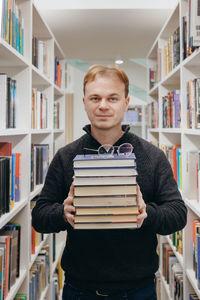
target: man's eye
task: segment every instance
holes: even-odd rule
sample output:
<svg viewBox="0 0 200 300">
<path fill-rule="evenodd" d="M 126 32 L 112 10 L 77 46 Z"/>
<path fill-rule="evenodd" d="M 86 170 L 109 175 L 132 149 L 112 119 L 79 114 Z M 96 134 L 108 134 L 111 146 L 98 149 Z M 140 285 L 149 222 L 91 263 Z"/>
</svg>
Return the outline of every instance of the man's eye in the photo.
<svg viewBox="0 0 200 300">
<path fill-rule="evenodd" d="M 92 97 L 91 100 L 94 101 L 98 101 L 100 99 L 97 97 Z"/>
<path fill-rule="evenodd" d="M 116 97 L 112 97 L 108 99 L 112 102 L 117 101 L 117 98 Z"/>
</svg>

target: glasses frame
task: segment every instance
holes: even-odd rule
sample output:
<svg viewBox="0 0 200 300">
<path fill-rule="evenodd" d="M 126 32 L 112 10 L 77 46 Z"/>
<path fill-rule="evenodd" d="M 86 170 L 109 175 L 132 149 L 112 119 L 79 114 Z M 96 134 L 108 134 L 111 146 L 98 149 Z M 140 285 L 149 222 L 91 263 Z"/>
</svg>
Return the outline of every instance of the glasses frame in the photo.
<svg viewBox="0 0 200 300">
<path fill-rule="evenodd" d="M 98 152 L 98 155 L 100 156 L 104 155 L 102 156 L 108 155 L 109 157 L 109 155 L 113 156 L 115 150 L 117 147 L 117 152 L 119 156 L 128 156 L 132 154 L 133 150 L 133 145 L 129 143 L 124 143 L 118 146 L 114 146 L 109 144 L 104 144 L 102 145 L 97 149 L 84 148 L 84 150 L 86 150 Z M 122 146 L 123 146 L 126 145 L 130 146 L 131 151 L 126 153 L 122 152 L 120 152 L 120 148 L 122 148 Z M 104 148 L 106 152 L 107 151 L 106 148 L 109 148 L 108 152 L 109 151 L 110 151 L 111 148 L 111 152 L 109 152 L 100 153 L 100 149 Z"/>
</svg>

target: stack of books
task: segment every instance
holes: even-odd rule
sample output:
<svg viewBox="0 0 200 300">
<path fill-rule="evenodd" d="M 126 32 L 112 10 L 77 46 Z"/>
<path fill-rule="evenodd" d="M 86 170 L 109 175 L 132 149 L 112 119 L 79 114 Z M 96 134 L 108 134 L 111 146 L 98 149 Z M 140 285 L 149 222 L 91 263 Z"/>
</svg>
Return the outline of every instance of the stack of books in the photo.
<svg viewBox="0 0 200 300">
<path fill-rule="evenodd" d="M 137 173 L 135 156 L 133 152 L 130 156 L 114 154 L 115 155 L 77 155 L 74 159 L 74 205 L 76 209 L 74 227 L 76 229 L 109 229 L 132 228 L 137 228 L 137 223 L 138 207 L 136 199 L 137 195 L 137 186 L 136 179 Z"/>
</svg>

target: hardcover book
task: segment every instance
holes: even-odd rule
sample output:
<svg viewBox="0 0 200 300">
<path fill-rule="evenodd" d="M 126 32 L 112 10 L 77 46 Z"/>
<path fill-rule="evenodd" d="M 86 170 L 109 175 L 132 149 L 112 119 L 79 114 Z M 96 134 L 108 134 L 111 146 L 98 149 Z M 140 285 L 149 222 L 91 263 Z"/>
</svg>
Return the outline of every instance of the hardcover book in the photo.
<svg viewBox="0 0 200 300">
<path fill-rule="evenodd" d="M 78 168 L 101 167 L 99 168 L 108 167 L 125 167 L 129 166 L 133 167 L 136 165 L 135 160 L 135 156 L 133 152 L 132 154 L 128 156 L 124 155 L 119 155 L 115 154 L 109 155 L 110 154 L 102 155 L 95 154 L 77 155 L 74 159 L 74 168 Z"/>
<path fill-rule="evenodd" d="M 136 193 L 134 196 L 134 194 L 132 195 L 126 195 L 102 196 L 88 196 L 90 197 L 85 196 L 81 197 L 75 196 L 74 199 L 74 206 L 77 207 L 98 207 L 102 206 L 104 207 L 109 206 L 107 207 L 116 206 L 124 206 L 137 205 L 136 197 Z"/>
</svg>

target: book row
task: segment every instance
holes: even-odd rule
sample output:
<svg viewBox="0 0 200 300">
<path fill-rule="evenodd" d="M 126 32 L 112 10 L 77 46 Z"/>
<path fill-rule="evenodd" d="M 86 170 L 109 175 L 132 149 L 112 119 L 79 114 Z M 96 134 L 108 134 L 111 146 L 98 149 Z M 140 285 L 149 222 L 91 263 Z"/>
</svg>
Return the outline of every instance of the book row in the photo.
<svg viewBox="0 0 200 300">
<path fill-rule="evenodd" d="M 14 203 L 19 202 L 20 200 L 20 169 L 21 153 L 13 153 L 12 150 L 12 143 L 8 142 L 0 142 L 0 215 L 2 215 L 8 212 L 14 207 Z"/>
<path fill-rule="evenodd" d="M 187 10 L 185 16 L 182 17 L 183 31 L 183 46 L 182 53 L 183 59 L 184 59 L 191 55 L 194 51 L 194 50 L 200 46 L 200 34 L 199 27 L 200 23 L 199 6 L 199 1 L 195 1 L 189 0 L 187 2 Z"/>
<path fill-rule="evenodd" d="M 21 9 L 19 7 L 18 2 L 17 4 L 15 0 L 10 1 L 4 0 L 0 2 L 1 5 L 0 10 L 0 36 L 9 44 L 14 48 L 21 54 L 24 55 L 24 18 L 23 18 Z"/>
<path fill-rule="evenodd" d="M 54 107 L 53 122 L 53 128 L 55 129 L 59 129 L 60 127 L 60 104 L 57 100 L 57 102 L 54 102 Z"/>
<path fill-rule="evenodd" d="M 183 300 L 183 271 L 181 265 L 178 261 L 171 247 L 168 243 L 169 242 L 166 242 L 162 244 L 162 275 L 165 279 L 169 287 L 170 295 L 173 299 Z"/>
<path fill-rule="evenodd" d="M 31 147 L 31 191 L 33 191 L 36 185 L 39 185 L 44 183 L 44 179 L 45 179 L 47 171 L 49 164 L 49 145 L 47 144 L 32 144 Z"/>
<path fill-rule="evenodd" d="M 149 69 L 149 88 L 151 89 L 160 81 L 162 77 L 164 77 L 169 73 L 177 66 L 179 65 L 180 61 L 180 28 L 178 27 L 174 32 L 168 39 L 162 49 L 158 47 L 157 52 L 157 62 L 155 66 L 150 68 Z M 161 67 L 162 64 L 162 69 Z"/>
<path fill-rule="evenodd" d="M 200 78 L 196 78 L 188 81 L 187 84 L 186 92 L 187 106 L 187 128 L 198 129 L 200 128 Z"/>
<path fill-rule="evenodd" d="M 34 129 L 46 129 L 48 126 L 48 121 L 47 123 L 48 117 L 48 99 L 45 93 L 43 93 L 39 91 L 35 88 L 33 88 L 32 91 L 32 102 L 31 121 L 31 128 Z"/>
<path fill-rule="evenodd" d="M 35 300 L 40 299 L 42 292 L 44 292 L 46 286 L 49 284 L 50 280 L 50 271 L 49 250 L 49 245 L 47 245 L 42 248 L 37 257 L 30 270 L 29 291 L 29 299 L 31 300 Z"/>
<path fill-rule="evenodd" d="M 164 45 L 162 49 L 159 45 L 156 53 L 157 59 L 156 63 L 153 67 L 149 68 L 149 88 L 151 89 L 163 78 L 177 66 L 180 62 L 180 54 L 183 60 L 190 56 L 195 50 L 199 48 L 200 44 L 200 33 L 199 28 L 200 24 L 199 7 L 199 2 L 197 1 L 187 0 L 184 5 L 185 7 L 185 11 L 183 14 L 181 22 L 182 22 L 182 48 L 180 48 L 180 35 L 179 30 L 180 32 L 179 26 L 175 31 L 173 35 L 168 38 L 167 45 Z"/>
<path fill-rule="evenodd" d="M 162 97 L 162 106 L 163 124 L 163 128 L 180 128 L 181 126 L 181 111 L 180 94 L 180 90 L 173 90 L 172 92 L 167 94 L 166 96 Z"/>
<path fill-rule="evenodd" d="M 62 71 L 61 65 L 59 61 L 57 56 L 55 56 L 54 67 L 55 72 L 54 73 L 54 82 L 60 89 L 61 87 Z"/>
<path fill-rule="evenodd" d="M 0 128 L 2 129 L 9 128 L 15 128 L 16 126 L 16 110 L 18 106 L 17 101 L 17 83 L 15 79 L 10 78 L 7 74 L 3 73 L 1 74 L 0 75 L 0 84 L 1 108 Z"/>
<path fill-rule="evenodd" d="M 21 228 L 19 224 L 11 224 L 9 223 L 4 226 L 0 231 L 0 287 L 0 299 L 3 300 L 7 297 L 9 291 L 14 284 L 16 280 L 17 276 L 18 278 L 20 274 L 20 250 Z"/>
<path fill-rule="evenodd" d="M 179 146 L 171 146 L 161 145 L 161 149 L 163 150 L 167 157 L 171 165 L 173 171 L 174 177 L 180 190 L 182 189 L 182 154 L 181 147 Z"/>
<path fill-rule="evenodd" d="M 32 39 L 32 64 L 37 68 L 44 74 L 49 78 L 50 78 L 50 50 L 48 44 L 48 42 L 44 40 L 39 40 L 38 38 L 34 37 Z"/>
</svg>

